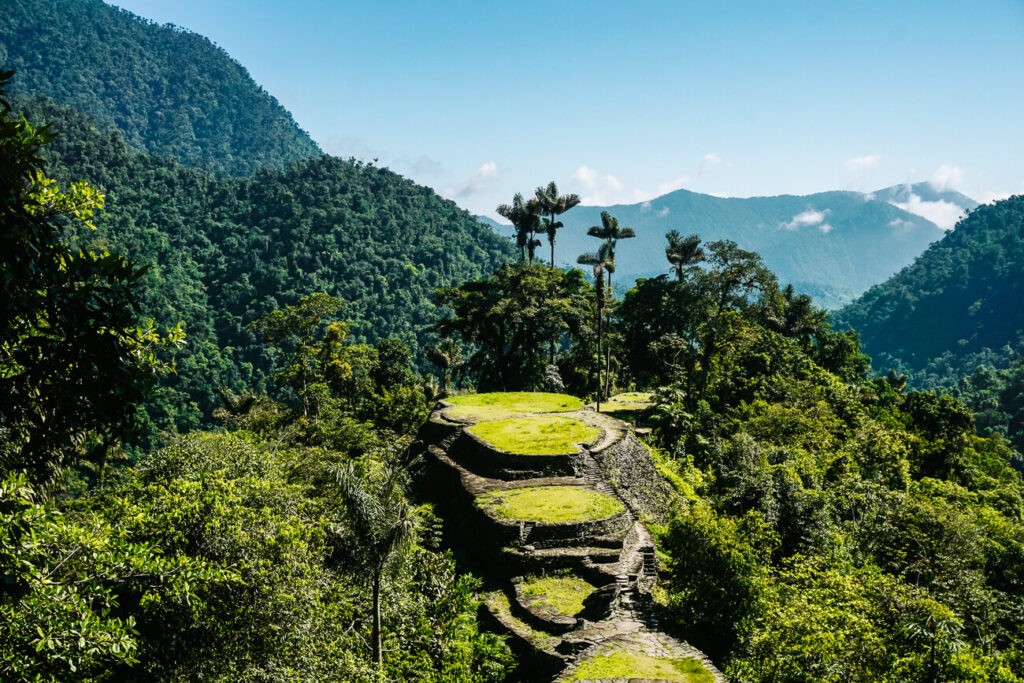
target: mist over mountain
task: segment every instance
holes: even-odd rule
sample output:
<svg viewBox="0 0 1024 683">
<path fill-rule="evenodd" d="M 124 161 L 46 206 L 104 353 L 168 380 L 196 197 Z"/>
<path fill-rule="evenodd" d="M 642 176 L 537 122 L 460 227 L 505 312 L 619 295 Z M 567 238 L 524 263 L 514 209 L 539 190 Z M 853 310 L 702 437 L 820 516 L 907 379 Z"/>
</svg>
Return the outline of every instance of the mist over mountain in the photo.
<svg viewBox="0 0 1024 683">
<path fill-rule="evenodd" d="M 868 196 L 891 204 L 901 209 L 928 219 L 944 230 L 952 229 L 964 214 L 978 206 L 978 202 L 955 190 L 939 187 L 931 182 L 920 182 L 918 183 L 898 185 L 877 190 Z"/>
<path fill-rule="evenodd" d="M 93 117 L 101 125 L 119 128 L 130 147 L 173 158 L 182 164 L 234 175 L 248 175 L 263 167 L 281 167 L 287 162 L 321 154 L 317 145 L 295 122 L 288 111 L 254 81 L 245 68 L 207 38 L 172 25 L 162 26 L 96 0 L 4 0 L 0 14 L 0 68 L 15 70 L 14 93 L 43 94 Z"/>
</svg>

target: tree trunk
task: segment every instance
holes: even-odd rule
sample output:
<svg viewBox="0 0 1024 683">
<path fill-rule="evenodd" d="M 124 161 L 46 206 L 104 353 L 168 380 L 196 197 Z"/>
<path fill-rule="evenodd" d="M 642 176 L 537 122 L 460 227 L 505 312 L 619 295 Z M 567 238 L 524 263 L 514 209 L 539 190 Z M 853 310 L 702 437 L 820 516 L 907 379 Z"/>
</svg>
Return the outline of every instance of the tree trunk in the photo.
<svg viewBox="0 0 1024 683">
<path fill-rule="evenodd" d="M 603 306 L 603 297 L 604 277 L 600 276 L 597 283 L 597 294 L 598 298 L 597 315 L 597 360 L 596 364 L 597 370 L 597 395 L 596 400 L 597 412 L 600 412 L 602 393 L 601 368 L 602 352 L 602 328 Z"/>
<path fill-rule="evenodd" d="M 383 669 L 381 635 L 380 588 L 380 581 L 382 570 L 378 568 L 374 572 L 372 601 L 373 599 L 373 624 L 371 637 L 372 643 L 372 657 L 379 672 Z"/>
</svg>

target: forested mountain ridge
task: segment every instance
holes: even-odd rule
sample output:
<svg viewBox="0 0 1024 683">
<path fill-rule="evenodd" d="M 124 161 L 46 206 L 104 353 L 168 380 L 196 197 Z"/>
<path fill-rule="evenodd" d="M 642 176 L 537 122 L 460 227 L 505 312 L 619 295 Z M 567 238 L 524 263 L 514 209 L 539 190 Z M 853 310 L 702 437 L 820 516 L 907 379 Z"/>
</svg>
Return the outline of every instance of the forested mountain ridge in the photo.
<svg viewBox="0 0 1024 683">
<path fill-rule="evenodd" d="M 817 303 L 832 308 L 842 305 L 906 266 L 942 233 L 933 223 L 920 216 L 860 193 L 835 191 L 803 196 L 785 195 L 772 197 L 726 198 L 679 190 L 646 202 L 608 207 L 579 206 L 560 217 L 566 226 L 557 234 L 556 261 L 572 264 L 578 254 L 591 249 L 587 229 L 600 223 L 600 213 L 605 210 L 636 231 L 637 237 L 622 243 L 616 274 L 617 285 L 627 290 L 635 278 L 657 276 L 664 253 L 664 236 L 670 230 L 700 234 L 704 240 L 731 239 L 742 248 L 759 252 L 782 282 L 794 284 L 798 291 L 812 295 Z"/>
<path fill-rule="evenodd" d="M 1024 294 L 1024 195 L 977 207 L 949 233 L 893 278 L 870 289 L 866 294 L 834 315 L 837 327 L 854 327 L 878 369 L 894 368 L 910 374 L 912 380 L 921 385 L 953 384 L 958 377 L 986 364 L 1006 367 L 1023 350 L 1024 310 L 1020 305 Z"/>
<path fill-rule="evenodd" d="M 158 25 L 97 0 L 5 0 L 0 18 L 0 68 L 15 70 L 14 93 L 46 95 L 93 117 L 102 125 L 120 128 L 130 147 L 177 158 L 183 165 L 206 168 L 215 173 L 248 175 L 263 167 L 281 167 L 288 162 L 321 154 L 317 145 L 295 122 L 288 111 L 252 80 L 246 69 L 206 38 L 177 27 Z"/>
<path fill-rule="evenodd" d="M 480 276 L 512 256 L 512 246 L 452 203 L 386 169 L 323 155 L 290 164 L 285 170 L 262 170 L 251 179 L 219 178 L 168 159 L 131 150 L 119 132 L 98 126 L 92 119 L 43 97 L 18 100 L 30 121 L 49 121 L 58 138 L 45 150 L 49 172 L 63 184 L 83 178 L 106 193 L 106 205 L 94 222 L 98 229 L 76 235 L 84 246 L 114 250 L 151 269 L 139 288 L 143 314 L 169 326 L 183 320 L 189 341 L 177 358 L 178 374 L 165 380 L 165 399 L 148 410 L 158 429 L 195 429 L 220 404 L 216 389 L 264 391 L 274 360 L 246 325 L 267 312 L 292 303 L 309 292 L 321 291 L 343 299 L 353 342 L 373 342 L 393 336 L 409 346 L 420 367 L 427 368 L 422 347 L 437 337 L 429 330 L 440 314 L 430 300 L 434 290 Z"/>
</svg>

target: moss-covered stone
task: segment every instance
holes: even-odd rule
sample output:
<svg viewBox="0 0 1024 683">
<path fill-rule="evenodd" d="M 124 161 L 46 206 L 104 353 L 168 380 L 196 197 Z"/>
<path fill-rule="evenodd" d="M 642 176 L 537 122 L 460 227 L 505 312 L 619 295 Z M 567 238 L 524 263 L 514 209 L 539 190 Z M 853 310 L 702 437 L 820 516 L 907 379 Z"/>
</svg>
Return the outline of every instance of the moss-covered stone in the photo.
<svg viewBox="0 0 1024 683">
<path fill-rule="evenodd" d="M 589 659 L 580 664 L 571 680 L 580 681 L 593 679 L 636 678 L 656 679 L 681 683 L 714 683 L 715 679 L 699 660 L 687 657 L 675 659 L 653 657 L 640 653 L 620 650 Z"/>
<path fill-rule="evenodd" d="M 623 505 L 614 497 L 604 493 L 574 486 L 536 486 L 488 492 L 478 497 L 475 503 L 497 517 L 507 519 L 532 521 L 543 523 L 558 523 L 604 519 L 623 511 Z"/>
<path fill-rule="evenodd" d="M 520 587 L 525 597 L 532 598 L 530 604 L 559 615 L 572 616 L 583 610 L 584 600 L 596 589 L 593 585 L 574 575 L 559 576 L 531 577 L 521 582 Z"/>
<path fill-rule="evenodd" d="M 600 436 L 600 429 L 573 418 L 554 416 L 529 416 L 504 419 L 480 423 L 466 429 L 472 434 L 490 443 L 494 448 L 516 454 L 553 455 L 578 452 L 578 444 L 595 442 Z"/>
<path fill-rule="evenodd" d="M 495 392 L 451 397 L 445 400 L 451 406 L 446 411 L 446 415 L 451 418 L 478 422 L 503 418 L 530 413 L 564 412 L 578 410 L 584 406 L 580 399 L 564 394 L 536 392 Z"/>
</svg>

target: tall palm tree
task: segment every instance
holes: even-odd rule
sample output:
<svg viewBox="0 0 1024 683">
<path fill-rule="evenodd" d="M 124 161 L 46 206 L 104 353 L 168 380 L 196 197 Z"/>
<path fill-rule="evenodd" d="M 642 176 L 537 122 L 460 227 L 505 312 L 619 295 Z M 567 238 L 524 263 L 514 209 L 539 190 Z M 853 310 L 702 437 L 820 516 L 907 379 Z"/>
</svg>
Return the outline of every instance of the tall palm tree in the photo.
<svg viewBox="0 0 1024 683">
<path fill-rule="evenodd" d="M 373 621 L 371 638 L 372 655 L 379 672 L 383 667 L 381 632 L 380 590 L 382 578 L 389 565 L 415 542 L 420 519 L 416 511 L 403 496 L 400 481 L 400 471 L 396 463 L 386 463 L 379 481 L 371 481 L 357 475 L 350 462 L 331 469 L 341 502 L 345 510 L 360 557 L 366 563 L 372 583 Z"/>
<path fill-rule="evenodd" d="M 546 187 L 542 186 L 537 188 L 535 192 L 536 201 L 539 203 L 542 213 L 547 215 L 543 222 L 543 228 L 548 237 L 551 251 L 550 268 L 554 268 L 554 255 L 555 237 L 558 229 L 564 227 L 562 222 L 555 220 L 556 216 L 561 214 L 578 205 L 582 199 L 576 194 L 559 195 L 555 181 L 551 181 Z"/>
<path fill-rule="evenodd" d="M 677 230 L 673 230 L 666 234 L 668 242 L 666 249 L 666 256 L 679 280 L 682 280 L 685 271 L 692 265 L 704 261 L 706 255 L 700 245 L 701 239 L 695 233 L 684 238 Z"/>
<path fill-rule="evenodd" d="M 591 226 L 588 230 L 588 235 L 594 237 L 605 240 L 605 243 L 608 247 L 611 260 L 614 262 L 614 250 L 619 239 L 623 239 L 634 238 L 636 235 L 634 230 L 628 227 L 620 226 L 618 219 L 610 215 L 606 210 L 601 213 L 602 224 L 599 226 Z M 608 286 L 610 292 L 612 287 L 610 274 L 614 271 L 614 267 L 609 273 Z"/>
<path fill-rule="evenodd" d="M 580 255 L 577 260 L 578 264 L 592 266 L 595 279 L 595 286 L 597 309 L 597 361 L 596 365 L 597 373 L 597 409 L 599 413 L 603 390 L 601 378 L 602 342 L 602 322 L 606 299 L 605 284 L 605 273 L 614 271 L 614 260 L 608 245 L 603 243 L 596 254 L 590 253 Z"/>
<path fill-rule="evenodd" d="M 627 239 L 636 237 L 635 231 L 631 228 L 619 225 L 619 220 L 604 210 L 601 215 L 602 222 L 601 226 L 593 226 L 588 229 L 588 235 L 605 240 L 601 247 L 606 249 L 611 266 L 608 270 L 608 296 L 613 299 L 612 276 L 614 272 L 615 248 L 619 239 Z M 611 344 L 605 348 L 605 384 L 604 391 L 606 395 L 610 389 L 611 363 Z"/>
<path fill-rule="evenodd" d="M 541 204 L 535 199 L 525 200 L 521 193 L 515 193 L 512 204 L 503 204 L 496 207 L 496 212 L 510 221 L 516 231 L 516 244 L 520 251 L 521 260 L 525 259 L 528 252 L 531 264 L 534 260 L 536 247 L 542 243 L 535 237 L 541 228 Z"/>
</svg>

